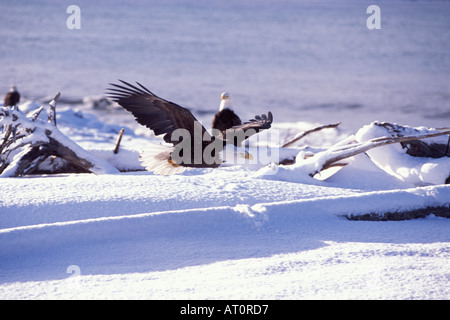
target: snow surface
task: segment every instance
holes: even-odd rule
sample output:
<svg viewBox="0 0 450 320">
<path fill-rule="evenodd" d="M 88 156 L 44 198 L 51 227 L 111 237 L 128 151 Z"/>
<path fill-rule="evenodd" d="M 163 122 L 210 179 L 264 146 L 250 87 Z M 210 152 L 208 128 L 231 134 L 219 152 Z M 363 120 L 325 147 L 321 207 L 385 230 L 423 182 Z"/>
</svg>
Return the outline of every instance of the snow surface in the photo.
<svg viewBox="0 0 450 320">
<path fill-rule="evenodd" d="M 318 180 L 294 171 L 288 172 L 280 167 L 263 168 L 239 165 L 229 165 L 214 169 L 195 169 L 173 176 L 160 176 L 144 171 L 100 175 L 86 174 L 62 174 L 1 179 L 0 188 L 0 299 L 6 299 L 450 299 L 450 231 L 450 220 L 430 214 L 427 218 L 405 221 L 376 222 L 350 221 L 341 215 L 404 210 L 434 206 L 450 205 L 450 185 L 430 185 L 419 187 L 396 178 L 378 167 L 366 155 L 358 155 L 345 167 L 327 179 Z M 57 120 L 60 130 L 88 150 L 96 150 L 98 157 L 115 158 L 111 155 L 119 127 L 102 122 L 93 114 L 60 105 Z M 117 164 L 135 166 L 138 151 L 156 138 L 140 135 L 141 127 L 126 128 Z M 299 150 L 311 150 L 318 146 L 331 145 L 350 134 L 334 129 L 328 129 L 307 137 L 308 148 L 298 146 Z M 298 122 L 274 124 L 274 129 L 283 140 L 315 125 Z"/>
</svg>

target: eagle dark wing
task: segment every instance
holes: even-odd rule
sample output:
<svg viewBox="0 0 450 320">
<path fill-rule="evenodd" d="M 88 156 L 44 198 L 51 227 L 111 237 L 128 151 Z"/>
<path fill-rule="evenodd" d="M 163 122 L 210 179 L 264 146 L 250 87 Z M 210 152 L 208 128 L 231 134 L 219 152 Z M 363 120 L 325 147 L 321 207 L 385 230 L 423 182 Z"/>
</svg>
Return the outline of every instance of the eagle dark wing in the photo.
<svg viewBox="0 0 450 320">
<path fill-rule="evenodd" d="M 220 130 L 218 131 L 223 132 L 226 130 L 238 125 L 241 125 L 242 123 L 241 119 L 230 109 L 227 108 L 222 110 L 215 114 L 213 118 L 212 124 L 212 128 L 215 129 Z"/>
<path fill-rule="evenodd" d="M 244 123 L 233 127 L 227 130 L 224 136 L 224 140 L 228 143 L 232 143 L 236 146 L 239 146 L 241 142 L 255 134 L 259 132 L 270 128 L 273 121 L 273 114 L 269 111 L 267 115 L 263 114 L 260 116 L 256 114 L 255 119 L 252 119 Z"/>
<path fill-rule="evenodd" d="M 236 130 L 239 129 L 245 130 L 252 129 L 256 130 L 256 132 L 267 129 L 271 128 L 271 125 L 273 121 L 273 116 L 271 112 L 269 111 L 267 115 L 263 114 L 261 116 L 257 115 L 256 114 L 255 119 L 252 119 L 247 122 L 243 123 L 243 124 L 232 127 L 232 128 Z"/>
<path fill-rule="evenodd" d="M 164 134 L 163 140 L 169 143 L 177 144 L 179 142 L 171 140 L 172 133 L 177 129 L 185 129 L 189 131 L 193 140 L 194 138 L 194 124 L 197 120 L 189 110 L 174 103 L 158 97 L 138 82 L 136 82 L 140 88 L 121 80 L 119 80 L 124 85 L 114 84 L 110 84 L 115 88 L 109 88 L 108 96 L 114 101 L 133 114 L 138 123 L 145 126 L 154 131 L 155 135 L 159 135 Z M 206 130 L 202 125 L 202 135 L 208 134 Z"/>
</svg>

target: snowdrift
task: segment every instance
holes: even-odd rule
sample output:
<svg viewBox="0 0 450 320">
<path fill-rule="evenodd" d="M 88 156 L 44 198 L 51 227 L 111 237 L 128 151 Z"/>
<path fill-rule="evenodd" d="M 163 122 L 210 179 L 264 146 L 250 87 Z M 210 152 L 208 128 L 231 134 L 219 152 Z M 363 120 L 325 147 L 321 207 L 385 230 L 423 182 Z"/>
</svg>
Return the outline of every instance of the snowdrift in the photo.
<svg viewBox="0 0 450 320">
<path fill-rule="evenodd" d="M 450 256 L 450 220 L 441 217 L 431 209 L 425 210 L 421 219 L 382 222 L 352 221 L 348 219 L 372 213 L 381 217 L 386 213 L 411 211 L 420 208 L 448 208 L 450 204 L 450 185 L 416 186 L 412 180 L 399 180 L 362 154 L 353 158 L 349 164 L 327 179 L 319 180 L 286 167 L 255 168 L 250 166 L 226 166 L 216 169 L 196 169 L 177 176 L 160 176 L 142 171 L 100 175 L 86 174 L 64 174 L 2 179 L 0 186 L 0 298 L 5 299 L 78 299 L 131 298 L 174 299 L 291 299 L 308 298 L 353 299 L 446 299 L 450 297 L 448 260 Z M 116 131 L 93 116 L 67 111 L 58 113 L 60 129 L 87 150 L 96 150 L 100 156 L 113 148 Z M 120 153 L 124 150 L 122 165 L 135 157 L 143 143 L 155 139 L 138 135 L 127 127 Z M 333 145 L 343 134 L 334 130 L 329 136 L 329 145 Z M 305 127 L 312 124 L 280 124 L 279 128 Z M 80 116 L 92 120 L 78 123 L 73 119 Z M 312 135 L 308 142 L 313 149 L 315 139 Z M 324 139 L 325 133 L 316 139 Z"/>
</svg>

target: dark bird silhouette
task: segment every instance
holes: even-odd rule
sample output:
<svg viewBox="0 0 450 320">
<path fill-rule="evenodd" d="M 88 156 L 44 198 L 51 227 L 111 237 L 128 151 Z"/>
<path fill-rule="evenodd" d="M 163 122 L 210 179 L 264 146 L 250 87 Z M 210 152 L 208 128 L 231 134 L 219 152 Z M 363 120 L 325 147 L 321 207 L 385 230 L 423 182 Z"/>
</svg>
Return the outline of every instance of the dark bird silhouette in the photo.
<svg viewBox="0 0 450 320">
<path fill-rule="evenodd" d="M 11 86 L 10 90 L 6 95 L 4 101 L 4 105 L 5 107 L 10 106 L 17 106 L 17 105 L 20 101 L 20 95 L 15 86 Z"/>
</svg>

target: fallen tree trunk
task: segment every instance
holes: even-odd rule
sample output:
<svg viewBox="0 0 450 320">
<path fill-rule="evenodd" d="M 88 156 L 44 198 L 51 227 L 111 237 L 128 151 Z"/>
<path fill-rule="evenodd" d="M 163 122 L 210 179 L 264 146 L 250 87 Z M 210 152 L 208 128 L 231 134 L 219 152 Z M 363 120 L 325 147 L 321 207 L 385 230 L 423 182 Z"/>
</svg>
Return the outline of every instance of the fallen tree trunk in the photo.
<svg viewBox="0 0 450 320">
<path fill-rule="evenodd" d="M 429 138 L 441 136 L 450 134 L 450 130 L 445 130 L 436 132 L 424 134 L 420 134 L 408 136 L 394 136 L 374 138 L 363 142 L 355 142 L 343 145 L 340 143 L 326 150 L 317 153 L 312 156 L 309 156 L 298 163 L 296 165 L 307 167 L 309 168 L 309 175 L 312 176 L 334 166 L 345 166 L 345 163 L 339 162 L 345 159 L 364 153 L 372 149 L 392 144 L 409 142 L 414 141 L 418 141 Z M 349 141 L 348 137 L 345 141 Z"/>
<path fill-rule="evenodd" d="M 48 122 L 40 121 L 38 117 L 43 108 L 40 108 L 28 117 L 18 110 L 14 108 L 4 107 L 0 109 L 1 122 L 7 129 L 3 136 L 3 140 L 0 146 L 0 177 L 16 177 L 31 173 L 38 169 L 40 164 L 50 157 L 57 157 L 62 159 L 69 164 L 69 167 L 76 172 L 90 172 L 98 174 L 113 173 L 119 172 L 116 168 L 107 162 L 94 156 L 82 148 L 63 134 L 56 126 L 56 106 L 59 96 L 59 92 L 49 104 L 49 111 Z"/>
<path fill-rule="evenodd" d="M 441 217 L 450 218 L 450 207 L 446 206 L 438 206 L 434 207 L 428 207 L 411 210 L 381 213 L 354 214 L 342 215 L 349 220 L 356 221 L 397 221 L 415 219 L 420 218 L 424 218 L 432 214 L 436 216 Z"/>
<path fill-rule="evenodd" d="M 405 137 L 383 137 L 374 139 L 361 143 L 354 143 L 344 146 L 333 147 L 321 152 L 317 153 L 310 157 L 306 158 L 303 162 L 313 162 L 319 165 L 309 174 L 312 176 L 324 170 L 334 166 L 344 166 L 345 164 L 338 162 L 365 152 L 371 149 L 391 144 L 433 137 L 450 134 L 450 130 L 447 131 L 419 136 Z"/>
<path fill-rule="evenodd" d="M 324 168 L 327 168 L 334 163 L 347 158 L 354 156 L 358 154 L 363 153 L 371 149 L 391 144 L 397 143 L 401 143 L 413 141 L 420 141 L 418 140 L 423 139 L 445 135 L 450 134 L 450 130 L 436 133 L 413 136 L 387 137 L 376 138 L 362 143 L 357 143 L 345 146 L 333 151 L 334 155 L 329 158 L 323 165 Z"/>
</svg>

